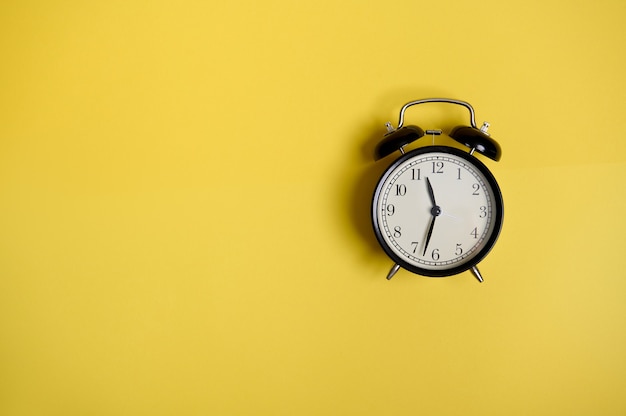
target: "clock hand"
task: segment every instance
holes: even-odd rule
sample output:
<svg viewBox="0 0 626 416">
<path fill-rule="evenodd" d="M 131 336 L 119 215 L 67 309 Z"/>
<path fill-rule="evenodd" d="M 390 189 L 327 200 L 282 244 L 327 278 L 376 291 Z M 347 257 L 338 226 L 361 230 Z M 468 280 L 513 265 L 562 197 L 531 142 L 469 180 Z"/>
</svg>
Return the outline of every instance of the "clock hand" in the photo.
<svg viewBox="0 0 626 416">
<path fill-rule="evenodd" d="M 439 214 L 435 214 L 437 215 L 441 214 L 455 219 L 458 220 L 459 218 L 446 212 L 443 212 L 440 207 L 438 207 L 435 201 L 434 192 L 431 184 L 428 177 L 426 177 L 426 181 L 429 195 L 432 203 L 435 208 L 436 206 L 439 210 Z"/>
<path fill-rule="evenodd" d="M 431 219 L 430 224 L 424 246 L 423 254 L 421 255 L 425 256 L 427 249 L 429 243 L 431 238 L 434 227 L 436 216 L 433 216 Z"/>
<path fill-rule="evenodd" d="M 425 256 L 432 234 L 434 227 L 436 217 L 442 213 L 441 209 L 436 203 L 434 193 L 432 186 L 428 177 L 426 177 L 426 182 L 429 195 L 431 201 L 433 205 L 431 209 L 431 214 L 432 216 L 428 230 L 424 246 L 423 256 Z"/>
<path fill-rule="evenodd" d="M 428 192 L 431 202 L 433 206 L 437 206 L 435 199 L 434 192 L 430 181 L 428 177 L 426 177 L 426 181 Z"/>
</svg>

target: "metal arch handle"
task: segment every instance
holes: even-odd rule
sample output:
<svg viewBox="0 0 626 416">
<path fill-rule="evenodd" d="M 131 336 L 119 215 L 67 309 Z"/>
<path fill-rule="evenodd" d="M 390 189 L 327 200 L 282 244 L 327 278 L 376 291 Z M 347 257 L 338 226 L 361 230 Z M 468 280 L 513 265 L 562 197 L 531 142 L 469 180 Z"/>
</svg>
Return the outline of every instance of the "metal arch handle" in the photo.
<svg viewBox="0 0 626 416">
<path fill-rule="evenodd" d="M 476 128 L 475 117 L 474 109 L 469 103 L 464 101 L 444 98 L 427 98 L 429 99 L 424 99 L 412 101 L 408 103 L 403 106 L 400 112 L 399 121 L 397 129 L 399 129 L 403 126 L 404 120 L 404 114 L 407 109 L 412 106 L 415 105 L 427 103 L 447 103 L 459 105 L 466 107 L 470 113 L 470 119 L 471 127 Z"/>
</svg>

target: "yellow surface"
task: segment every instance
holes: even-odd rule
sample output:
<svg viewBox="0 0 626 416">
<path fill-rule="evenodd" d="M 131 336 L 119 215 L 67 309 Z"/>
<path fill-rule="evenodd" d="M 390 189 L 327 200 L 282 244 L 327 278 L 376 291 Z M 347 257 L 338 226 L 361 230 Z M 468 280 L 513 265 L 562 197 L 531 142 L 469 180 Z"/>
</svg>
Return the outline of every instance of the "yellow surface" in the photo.
<svg viewBox="0 0 626 416">
<path fill-rule="evenodd" d="M 0 6 L 0 415 L 622 415 L 626 413 L 626 219 L 626 53 L 626 2 L 621 0 L 565 1 L 265 1 L 13 1 Z M 504 149 L 501 163 L 485 161 L 501 184 L 505 200 L 505 224 L 498 245 L 480 265 L 486 281 L 479 285 L 469 273 L 444 279 L 430 279 L 401 272 L 390 282 L 383 279 L 392 264 L 379 249 L 369 225 L 369 204 L 375 180 L 391 159 L 374 163 L 371 151 L 404 102 L 433 95 L 469 100 Z M 445 130 L 468 119 L 461 107 L 434 105 L 407 112 L 408 123 Z"/>
</svg>

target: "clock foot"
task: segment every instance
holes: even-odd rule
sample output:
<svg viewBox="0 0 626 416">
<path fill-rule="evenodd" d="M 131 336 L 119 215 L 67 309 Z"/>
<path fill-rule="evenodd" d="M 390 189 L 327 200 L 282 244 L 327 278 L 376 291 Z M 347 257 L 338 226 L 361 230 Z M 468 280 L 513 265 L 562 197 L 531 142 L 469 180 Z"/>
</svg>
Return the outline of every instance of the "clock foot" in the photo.
<svg viewBox="0 0 626 416">
<path fill-rule="evenodd" d="M 400 268 L 400 265 L 396 264 L 394 264 L 394 265 L 389 272 L 386 278 L 388 280 L 389 280 L 397 273 Z"/>
<path fill-rule="evenodd" d="M 472 274 L 476 277 L 478 281 L 482 283 L 484 281 L 482 276 L 480 272 L 476 266 L 475 266 L 471 268 L 471 270 Z"/>
</svg>

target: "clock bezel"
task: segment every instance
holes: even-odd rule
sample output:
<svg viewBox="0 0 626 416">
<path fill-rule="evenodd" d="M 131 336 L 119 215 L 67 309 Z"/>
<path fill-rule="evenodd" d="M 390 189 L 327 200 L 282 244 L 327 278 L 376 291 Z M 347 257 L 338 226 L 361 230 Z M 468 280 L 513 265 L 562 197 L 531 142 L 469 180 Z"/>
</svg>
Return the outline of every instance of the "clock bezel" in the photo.
<svg viewBox="0 0 626 416">
<path fill-rule="evenodd" d="M 503 222 L 504 206 L 501 190 L 494 176 L 484 163 L 474 156 L 465 151 L 449 146 L 438 145 L 434 146 L 426 146 L 411 150 L 392 162 L 382 175 L 376 186 L 372 201 L 371 211 L 373 228 L 378 242 L 388 256 L 401 267 L 415 274 L 430 277 L 445 277 L 459 274 L 472 268 L 485 258 L 494 246 L 500 234 Z M 494 213 L 493 217 L 494 227 L 483 248 L 473 255 L 470 259 L 459 265 L 444 269 L 426 269 L 410 263 L 393 251 L 386 241 L 379 223 L 377 206 L 381 196 L 383 184 L 399 165 L 416 156 L 436 152 L 450 154 L 461 158 L 482 173 L 493 192 L 494 202 Z"/>
</svg>

